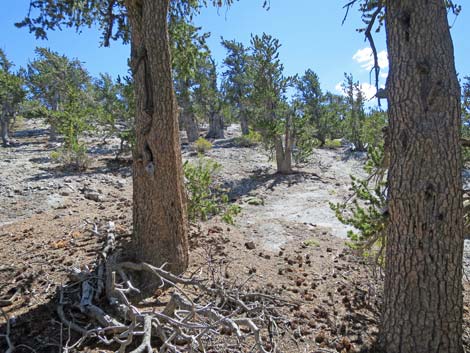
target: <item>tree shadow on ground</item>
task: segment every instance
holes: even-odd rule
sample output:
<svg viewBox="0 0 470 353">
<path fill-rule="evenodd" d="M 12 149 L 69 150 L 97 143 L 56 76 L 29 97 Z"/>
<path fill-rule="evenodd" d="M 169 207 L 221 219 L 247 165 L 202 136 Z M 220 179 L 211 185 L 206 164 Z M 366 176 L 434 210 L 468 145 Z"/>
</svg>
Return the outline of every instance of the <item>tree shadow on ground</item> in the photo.
<svg viewBox="0 0 470 353">
<path fill-rule="evenodd" d="M 71 347 L 81 339 L 82 335 L 72 330 L 66 325 L 62 323 L 57 310 L 62 295 L 59 286 L 55 293 L 50 295 L 43 303 L 19 315 L 15 316 L 14 311 L 10 309 L 6 313 L 10 323 L 10 337 L 11 343 L 16 347 L 14 353 L 61 353 L 65 351 L 63 347 Z M 105 345 L 104 343 L 99 342 L 96 338 L 90 337 L 72 351 L 79 352 L 86 351 L 100 352 L 104 350 L 109 351 L 116 351 L 120 348 L 118 344 Z M 73 318 L 73 322 L 83 327 L 85 327 L 91 323 L 87 317 L 81 313 L 79 308 L 75 305 L 64 304 L 63 308 L 64 315 L 69 319 Z M 1 336 L 7 332 L 7 326 L 5 318 L 0 314 L 0 352 L 7 352 L 8 346 L 6 339 Z M 107 304 L 104 298 L 99 301 L 94 301 L 95 304 L 102 308 L 106 308 Z M 71 282 L 64 285 L 72 285 L 75 284 Z M 93 326 L 97 326 L 95 322 Z"/>
<path fill-rule="evenodd" d="M 117 154 L 119 149 L 111 145 L 103 144 L 99 144 L 97 145 L 91 146 L 88 150 L 88 154 L 93 156 L 96 155 L 115 155 Z"/>
<path fill-rule="evenodd" d="M 11 135 L 15 138 L 40 137 L 38 136 L 48 136 L 49 134 L 49 129 L 44 128 L 40 128 L 38 129 L 24 129 L 13 131 Z"/>
<path fill-rule="evenodd" d="M 239 143 L 237 138 L 235 137 L 232 138 L 224 139 L 217 140 L 213 142 L 213 147 L 214 149 L 225 148 L 249 148 L 249 146 L 243 146 Z"/>
<path fill-rule="evenodd" d="M 51 158 L 49 157 L 37 157 L 33 158 L 30 158 L 29 161 L 33 163 L 40 164 L 45 164 L 50 162 L 51 160 Z"/>
<path fill-rule="evenodd" d="M 312 180 L 326 183 L 325 179 L 313 172 L 303 171 L 295 171 L 291 174 L 269 173 L 270 167 L 262 168 L 256 170 L 249 176 L 240 180 L 228 181 L 222 184 L 222 187 L 228 191 L 229 198 L 233 201 L 237 200 L 255 191 L 260 189 L 273 191 L 277 187 L 281 185 L 285 185 L 288 187 L 298 184 L 307 180 Z"/>
<path fill-rule="evenodd" d="M 20 148 L 19 152 L 24 154 L 27 153 L 38 153 L 47 152 L 47 148 L 34 148 L 34 147 L 43 145 L 44 146 L 46 142 L 44 141 L 25 141 L 11 140 L 8 146 L 3 146 L 1 143 L 0 146 L 1 147 L 15 151 Z M 29 148 L 23 148 L 25 147 L 31 147 Z"/>
<path fill-rule="evenodd" d="M 5 310 L 10 323 L 10 334 L 9 338 L 12 344 L 17 348 L 13 351 L 16 353 L 31 353 L 33 348 L 36 353 L 62 353 L 61 340 L 61 330 L 64 330 L 57 316 L 55 307 L 58 300 L 58 296 L 53 296 L 50 300 L 18 316 L 14 316 Z M 7 333 L 7 326 L 5 318 L 3 316 L 0 320 L 0 335 Z M 0 352 L 6 352 L 9 348 L 5 338 L 0 338 Z M 67 332 L 65 332 L 65 339 L 67 339 Z M 28 347 L 21 347 L 23 345 Z"/>
<path fill-rule="evenodd" d="M 39 168 L 42 172 L 28 178 L 27 181 L 36 181 L 69 177 L 74 176 L 85 176 L 108 175 L 116 175 L 122 178 L 130 177 L 132 174 L 132 169 L 130 165 L 133 161 L 125 160 L 117 160 L 112 158 L 110 159 L 102 159 L 104 165 L 90 168 L 86 170 L 79 170 L 65 166 L 60 166 L 45 167 Z"/>
<path fill-rule="evenodd" d="M 344 149 L 346 150 L 341 151 L 341 160 L 344 162 L 351 161 L 349 160 L 361 161 L 365 161 L 367 158 L 367 152 L 363 151 L 353 151 L 349 149 Z"/>
</svg>

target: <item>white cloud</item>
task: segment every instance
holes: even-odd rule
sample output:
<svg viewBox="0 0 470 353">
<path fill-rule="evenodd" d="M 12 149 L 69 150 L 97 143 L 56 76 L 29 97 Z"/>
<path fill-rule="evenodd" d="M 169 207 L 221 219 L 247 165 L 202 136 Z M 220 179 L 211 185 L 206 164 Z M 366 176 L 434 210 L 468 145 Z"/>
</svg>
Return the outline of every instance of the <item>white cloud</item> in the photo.
<svg viewBox="0 0 470 353">
<path fill-rule="evenodd" d="M 362 68 L 369 71 L 373 68 L 374 64 L 373 53 L 371 47 L 367 47 L 357 51 L 352 58 L 361 65 Z M 388 56 L 386 50 L 383 50 L 377 53 L 378 59 L 378 63 L 381 69 L 387 69 L 389 64 L 388 61 Z"/>
<path fill-rule="evenodd" d="M 345 94 L 344 90 L 342 86 L 343 82 L 340 82 L 335 85 L 335 90 L 343 95 L 345 95 Z"/>
<path fill-rule="evenodd" d="M 368 83 L 361 83 L 360 86 L 361 90 L 366 98 L 368 100 L 374 97 L 376 93 L 376 88 L 375 86 Z"/>
<path fill-rule="evenodd" d="M 376 92 L 376 90 L 375 85 L 365 82 L 359 84 L 360 88 L 363 93 L 366 100 L 370 100 L 371 99 L 375 96 Z M 343 82 L 339 82 L 335 87 L 336 91 L 343 95 L 347 94 L 346 93 L 343 88 L 342 85 Z"/>
</svg>

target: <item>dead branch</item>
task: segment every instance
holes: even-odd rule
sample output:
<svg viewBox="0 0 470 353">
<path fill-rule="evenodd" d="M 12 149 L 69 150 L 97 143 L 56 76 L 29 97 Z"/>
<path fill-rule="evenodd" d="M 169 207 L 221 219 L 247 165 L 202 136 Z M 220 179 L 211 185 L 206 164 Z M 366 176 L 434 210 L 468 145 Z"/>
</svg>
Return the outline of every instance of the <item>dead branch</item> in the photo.
<svg viewBox="0 0 470 353">
<path fill-rule="evenodd" d="M 224 340 L 231 340 L 239 351 L 244 343 L 262 353 L 273 353 L 278 351 L 273 340 L 274 330 L 281 321 L 276 307 L 284 305 L 300 305 L 270 295 L 249 292 L 244 289 L 245 281 L 240 285 L 229 283 L 221 276 L 216 275 L 216 270 L 208 268 L 209 277 L 205 278 L 177 276 L 165 270 L 165 265 L 156 267 L 146 263 L 118 262 L 118 255 L 115 251 L 116 243 L 112 226 L 107 226 L 105 237 L 95 226 L 94 232 L 104 239 L 103 250 L 99 252 L 94 271 L 74 269 L 70 272 L 71 284 L 60 289 L 60 298 L 57 312 L 62 324 L 70 330 L 77 332 L 81 337 L 72 347 L 79 348 L 86 340 L 94 339 L 105 345 L 119 345 L 118 353 L 125 353 L 132 344 L 138 346 L 131 353 L 153 352 L 152 337 L 158 337 L 162 343 L 158 348 L 159 352 L 205 352 L 213 339 L 224 334 Z M 141 292 L 132 282 L 130 274 L 134 272 L 146 272 L 152 274 L 156 281 L 160 282 L 161 288 L 169 294 L 167 303 L 161 311 L 144 312 L 131 302 L 129 295 Z M 86 323 L 80 322 L 74 316 L 77 310 L 87 318 Z M 263 330 L 269 338 L 269 342 L 263 342 Z M 103 306 L 96 303 L 102 303 L 103 295 L 109 305 Z M 273 348 L 269 352 L 265 347 L 267 343 Z M 209 261 L 209 267 L 215 265 Z"/>
<path fill-rule="evenodd" d="M 20 292 L 20 291 L 18 288 L 13 295 L 8 299 L 2 300 L 0 300 L 0 307 L 3 307 L 12 305 L 16 298 Z"/>
</svg>

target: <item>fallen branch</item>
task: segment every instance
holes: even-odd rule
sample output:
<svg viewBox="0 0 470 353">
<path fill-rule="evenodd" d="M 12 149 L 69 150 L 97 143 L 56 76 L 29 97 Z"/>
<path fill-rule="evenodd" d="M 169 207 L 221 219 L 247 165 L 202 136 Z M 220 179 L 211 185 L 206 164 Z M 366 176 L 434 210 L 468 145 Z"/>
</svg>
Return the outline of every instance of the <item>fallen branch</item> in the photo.
<svg viewBox="0 0 470 353">
<path fill-rule="evenodd" d="M 273 327 L 277 327 L 276 321 L 281 322 L 277 307 L 283 305 L 298 305 L 273 296 L 260 293 L 250 293 L 243 288 L 247 281 L 240 285 L 226 282 L 223 276 L 216 276 L 214 269 L 209 268 L 210 279 L 177 276 L 165 270 L 165 265 L 156 267 L 146 263 L 117 262 L 115 238 L 112 233 L 114 227 L 108 226 L 106 238 L 94 226 L 94 232 L 105 239 L 104 244 L 94 271 L 73 269 L 69 275 L 75 283 L 60 288 L 60 297 L 57 313 L 64 326 L 82 336 L 72 347 L 79 348 L 86 340 L 95 339 L 106 345 L 119 344 L 118 353 L 125 353 L 132 344 L 137 346 L 131 353 L 153 352 L 152 337 L 158 337 L 161 342 L 158 352 L 206 352 L 216 338 L 225 335 L 223 341 L 231 340 L 240 352 L 244 343 L 261 353 L 273 353 L 278 351 L 273 340 Z M 161 311 L 144 312 L 131 302 L 129 295 L 141 292 L 133 283 L 130 275 L 133 271 L 150 273 L 160 283 L 161 289 L 169 294 L 168 301 Z M 88 318 L 86 324 L 77 322 L 73 309 L 77 309 Z M 109 305 L 105 306 L 96 304 L 102 301 L 104 295 Z M 270 342 L 263 342 L 263 329 Z M 209 261 L 209 267 L 214 265 Z M 272 349 L 265 348 L 269 345 Z"/>
</svg>

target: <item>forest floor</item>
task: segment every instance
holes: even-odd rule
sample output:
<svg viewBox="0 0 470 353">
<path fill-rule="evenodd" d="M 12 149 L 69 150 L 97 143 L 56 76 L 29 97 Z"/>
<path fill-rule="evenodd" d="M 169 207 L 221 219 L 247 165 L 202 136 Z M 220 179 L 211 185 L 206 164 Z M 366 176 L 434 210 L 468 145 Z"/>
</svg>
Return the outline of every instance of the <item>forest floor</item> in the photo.
<svg viewBox="0 0 470 353">
<path fill-rule="evenodd" d="M 275 294 L 297 305 L 293 308 L 282 308 L 285 326 L 278 338 L 281 352 L 357 352 L 368 349 L 376 338 L 382 292 L 380 275 L 362 259 L 355 256 L 345 243 L 347 228 L 336 219 L 328 203 L 342 201 L 349 196 L 350 175 L 363 176 L 364 155 L 351 153 L 343 149 L 317 149 L 308 164 L 296 168 L 296 173 L 286 176 L 276 175 L 274 166 L 262 149 L 237 147 L 233 141 L 237 129 L 229 128 L 226 139 L 216 141 L 207 155 L 223 166 L 216 177 L 216 181 L 229 189 L 231 199 L 243 208 L 233 225 L 227 225 L 217 217 L 202 223 L 191 231 L 191 271 L 210 261 L 223 263 L 225 279 L 242 282 L 249 278 L 247 285 L 255 291 Z M 84 268 L 93 264 L 103 240 L 92 231 L 94 225 L 113 222 L 118 233 L 125 235 L 131 234 L 132 210 L 132 175 L 130 163 L 113 159 L 118 145 L 100 145 L 98 139 L 90 139 L 92 166 L 82 173 L 64 169 L 50 157 L 57 145 L 48 143 L 47 130 L 39 123 L 28 121 L 14 134 L 15 146 L 0 149 L 0 306 L 11 320 L 11 340 L 17 345 L 26 344 L 39 353 L 60 352 L 68 336 L 56 313 L 59 287 L 64 283 L 71 268 Z M 470 285 L 465 277 L 464 286 L 465 345 L 470 350 Z M 111 352 L 117 347 L 97 347 L 91 339 L 79 352 Z M 197 159 L 187 147 L 183 149 L 183 159 Z M 470 250 L 466 245 L 465 262 L 467 268 L 470 263 Z M 7 349 L 6 341 L 0 336 L 0 353 Z M 0 335 L 6 330 L 5 319 L 0 317 Z M 14 353 L 30 351 L 19 347 Z"/>
</svg>

